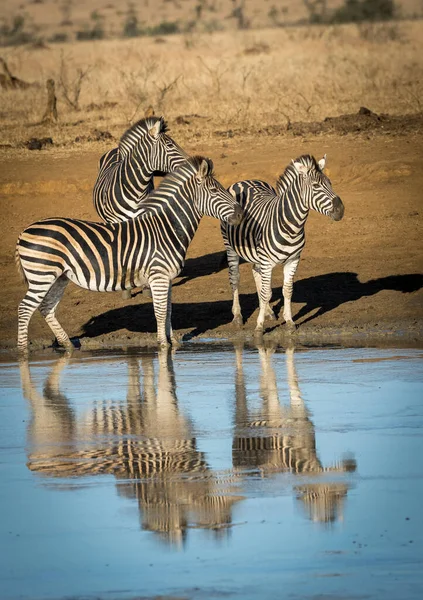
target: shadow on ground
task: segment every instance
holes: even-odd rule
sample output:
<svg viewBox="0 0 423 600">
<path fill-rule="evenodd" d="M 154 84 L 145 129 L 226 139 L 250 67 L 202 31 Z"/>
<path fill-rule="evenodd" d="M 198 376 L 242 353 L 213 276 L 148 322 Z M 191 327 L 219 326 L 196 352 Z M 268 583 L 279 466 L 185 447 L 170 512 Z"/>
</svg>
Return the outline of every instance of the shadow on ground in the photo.
<svg viewBox="0 0 423 600">
<path fill-rule="evenodd" d="M 392 276 L 371 280 L 365 283 L 360 282 L 356 273 L 348 272 L 335 272 L 300 280 L 294 283 L 293 303 L 305 304 L 294 317 L 296 324 L 303 324 L 313 320 L 345 303 L 358 300 L 363 297 L 373 296 L 384 290 L 408 293 L 417 291 L 423 287 L 423 274 L 413 274 Z M 136 333 L 156 333 L 156 323 L 152 303 L 138 305 L 132 305 L 108 311 L 93 318 L 83 325 L 81 337 L 96 337 L 123 329 Z M 172 304 L 172 323 L 175 330 L 194 328 L 189 335 L 190 339 L 229 323 L 232 319 L 231 308 L 231 299 L 212 302 L 176 303 Z M 256 293 L 242 294 L 240 299 L 245 323 L 259 306 Z M 278 301 L 274 308 L 278 319 L 283 305 L 280 287 L 273 288 L 273 301 Z"/>
</svg>

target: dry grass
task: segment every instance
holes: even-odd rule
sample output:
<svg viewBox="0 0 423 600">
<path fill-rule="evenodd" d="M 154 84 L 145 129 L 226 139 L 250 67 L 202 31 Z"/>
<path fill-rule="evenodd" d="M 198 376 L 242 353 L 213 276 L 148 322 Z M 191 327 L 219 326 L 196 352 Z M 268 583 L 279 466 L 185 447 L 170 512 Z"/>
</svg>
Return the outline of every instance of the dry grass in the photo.
<svg viewBox="0 0 423 600">
<path fill-rule="evenodd" d="M 2 53 L 14 75 L 24 80 L 40 84 L 26 90 L 10 91 L 0 90 L 2 133 L 1 143 L 14 145 L 33 136 L 51 135 L 56 143 L 68 144 L 96 128 L 110 131 L 117 139 L 132 122 L 142 117 L 147 106 L 152 105 L 157 114 L 165 114 L 181 141 L 194 137 L 206 139 L 220 131 L 239 129 L 252 133 L 266 126 L 294 121 L 310 121 L 357 111 L 363 104 L 378 113 L 405 114 L 421 112 L 423 105 L 423 58 L 420 41 L 423 36 L 423 21 L 404 21 L 374 26 L 365 30 L 354 25 L 322 27 L 298 27 L 251 31 L 240 31 L 168 36 L 159 43 L 153 38 L 84 42 L 49 46 L 47 50 L 23 46 L 3 49 Z M 46 102 L 45 82 L 49 78 L 55 79 L 58 96 L 59 123 L 53 125 L 39 126 Z M 84 73 L 78 100 L 79 110 L 73 109 L 65 99 L 63 85 L 71 95 L 80 71 Z M 188 123 L 175 125 L 175 119 L 182 114 Z"/>
</svg>

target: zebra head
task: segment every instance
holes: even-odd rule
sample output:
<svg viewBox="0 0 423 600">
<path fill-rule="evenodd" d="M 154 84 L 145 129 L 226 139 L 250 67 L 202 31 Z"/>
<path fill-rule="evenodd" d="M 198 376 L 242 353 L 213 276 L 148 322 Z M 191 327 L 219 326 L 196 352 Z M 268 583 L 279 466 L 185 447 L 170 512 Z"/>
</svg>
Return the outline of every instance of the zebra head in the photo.
<svg viewBox="0 0 423 600">
<path fill-rule="evenodd" d="M 326 161 L 326 154 L 318 163 L 315 158 L 309 155 L 304 155 L 291 162 L 295 173 L 299 179 L 302 199 L 308 208 L 312 208 L 318 212 L 330 217 L 336 221 L 341 220 L 344 214 L 344 206 L 340 198 L 335 193 L 332 188 L 331 182 L 327 176 L 323 173 Z"/>
<path fill-rule="evenodd" d="M 213 172 L 213 163 L 211 159 L 198 156 L 191 159 L 193 165 L 196 169 L 195 182 L 197 193 L 195 194 L 196 200 L 195 200 L 197 209 L 201 215 L 208 215 L 216 218 L 231 225 L 239 225 L 243 215 L 243 210 L 236 200 L 216 179 Z"/>
<path fill-rule="evenodd" d="M 148 131 L 148 140 L 151 150 L 151 154 L 150 158 L 152 171 L 164 173 L 168 173 L 175 170 L 188 156 L 185 152 L 170 136 L 167 132 L 167 125 L 163 117 L 151 117 L 146 120 Z"/>
</svg>

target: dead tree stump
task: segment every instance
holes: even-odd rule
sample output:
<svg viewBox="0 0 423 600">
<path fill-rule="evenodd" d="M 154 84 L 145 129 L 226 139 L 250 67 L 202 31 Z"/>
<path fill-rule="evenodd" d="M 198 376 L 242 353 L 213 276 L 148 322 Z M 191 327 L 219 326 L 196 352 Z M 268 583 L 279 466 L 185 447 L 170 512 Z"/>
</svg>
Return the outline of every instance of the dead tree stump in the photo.
<svg viewBox="0 0 423 600">
<path fill-rule="evenodd" d="M 48 94 L 47 101 L 47 106 L 44 114 L 41 121 L 42 123 L 57 122 L 58 117 L 57 108 L 57 99 L 55 93 L 55 83 L 53 79 L 48 79 L 46 83 L 47 93 Z"/>
</svg>

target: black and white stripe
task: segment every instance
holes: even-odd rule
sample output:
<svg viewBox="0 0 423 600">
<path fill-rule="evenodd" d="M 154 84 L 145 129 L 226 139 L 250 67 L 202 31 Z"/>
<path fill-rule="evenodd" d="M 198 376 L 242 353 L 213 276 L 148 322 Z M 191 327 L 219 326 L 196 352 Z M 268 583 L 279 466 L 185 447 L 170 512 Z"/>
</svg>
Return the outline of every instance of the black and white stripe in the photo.
<svg viewBox="0 0 423 600">
<path fill-rule="evenodd" d="M 249 408 L 242 364 L 242 349 L 237 348 L 235 431 L 233 441 L 233 463 L 235 467 L 250 470 L 255 469 L 264 475 L 275 472 L 289 472 L 293 474 L 317 474 L 335 472 L 345 472 L 356 471 L 355 459 L 349 458 L 329 466 L 324 466 L 319 459 L 316 446 L 315 426 L 310 417 L 310 413 L 301 395 L 294 360 L 294 348 L 287 348 L 285 354 L 290 402 L 288 406 L 280 403 L 275 370 L 272 365 L 272 355 L 275 349 L 259 345 L 258 349 L 261 365 L 260 393 L 262 401 L 260 408 L 255 411 Z"/>
<path fill-rule="evenodd" d="M 24 394 L 31 408 L 31 418 L 28 422 L 28 469 L 42 477 L 59 478 L 112 475 L 116 478 L 117 490 L 119 494 L 137 502 L 142 528 L 155 532 L 170 543 L 181 544 L 192 527 L 214 530 L 217 536 L 226 531 L 225 525 L 232 522 L 232 507 L 240 498 L 234 495 L 231 486 L 210 468 L 205 453 L 198 448 L 191 419 L 178 405 L 175 377 L 172 355 L 166 348 L 159 351 L 158 362 L 152 354 L 128 355 L 128 381 L 126 398 L 111 400 L 105 398 L 93 402 L 86 412 L 77 414 L 70 401 L 60 390 L 60 378 L 64 368 L 71 365 L 69 355 L 62 356 L 53 366 L 41 394 L 32 381 L 28 359 L 19 363 Z"/>
<path fill-rule="evenodd" d="M 343 217 L 344 209 L 342 202 L 332 189 L 330 180 L 323 172 L 325 165 L 325 157 L 318 162 L 311 155 L 304 155 L 293 161 L 279 178 L 275 190 L 267 183 L 260 181 L 242 181 L 234 184 L 228 189 L 244 209 L 244 216 L 240 224 L 235 226 L 223 222 L 221 227 L 228 258 L 229 275 L 233 296 L 233 307 L 234 323 L 241 325 L 242 319 L 239 297 L 239 263 L 240 257 L 253 264 L 253 273 L 259 297 L 260 309 L 256 326 L 256 331 L 261 332 L 266 318 L 275 319 L 274 313 L 269 304 L 271 296 L 271 278 L 273 268 L 281 262 L 284 266 L 284 281 L 283 285 L 284 307 L 283 317 L 290 328 L 294 327 L 291 309 L 291 301 L 294 277 L 305 242 L 305 222 L 311 208 L 338 221 Z"/>
<path fill-rule="evenodd" d="M 121 139 L 118 147 L 109 151 L 101 157 L 98 176 L 94 186 L 93 195 L 94 206 L 101 219 L 105 222 L 114 223 L 134 218 L 143 211 L 142 203 L 154 189 L 153 176 L 154 172 L 170 172 L 188 158 L 186 153 L 180 147 L 168 134 L 166 123 L 162 117 L 149 117 L 138 122 L 125 132 Z"/>
<path fill-rule="evenodd" d="M 33 312 L 38 308 L 55 335 L 59 343 L 72 348 L 69 338 L 55 317 L 55 311 L 69 280 L 86 289 L 94 291 L 108 291 L 122 290 L 148 284 L 151 290 L 158 331 L 158 343 L 163 346 L 171 342 L 171 282 L 182 269 L 188 247 L 197 229 L 202 215 L 209 215 L 224 221 L 239 223 L 243 211 L 231 194 L 214 178 L 212 160 L 194 156 L 184 162 L 176 171 L 168 175 L 145 203 L 145 213 L 134 219 L 120 223 L 102 224 L 66 218 L 51 218 L 37 222 L 25 229 L 19 237 L 16 249 L 16 261 L 28 285 L 28 291 L 19 306 L 18 345 L 19 350 L 27 350 L 28 326 Z"/>
</svg>

